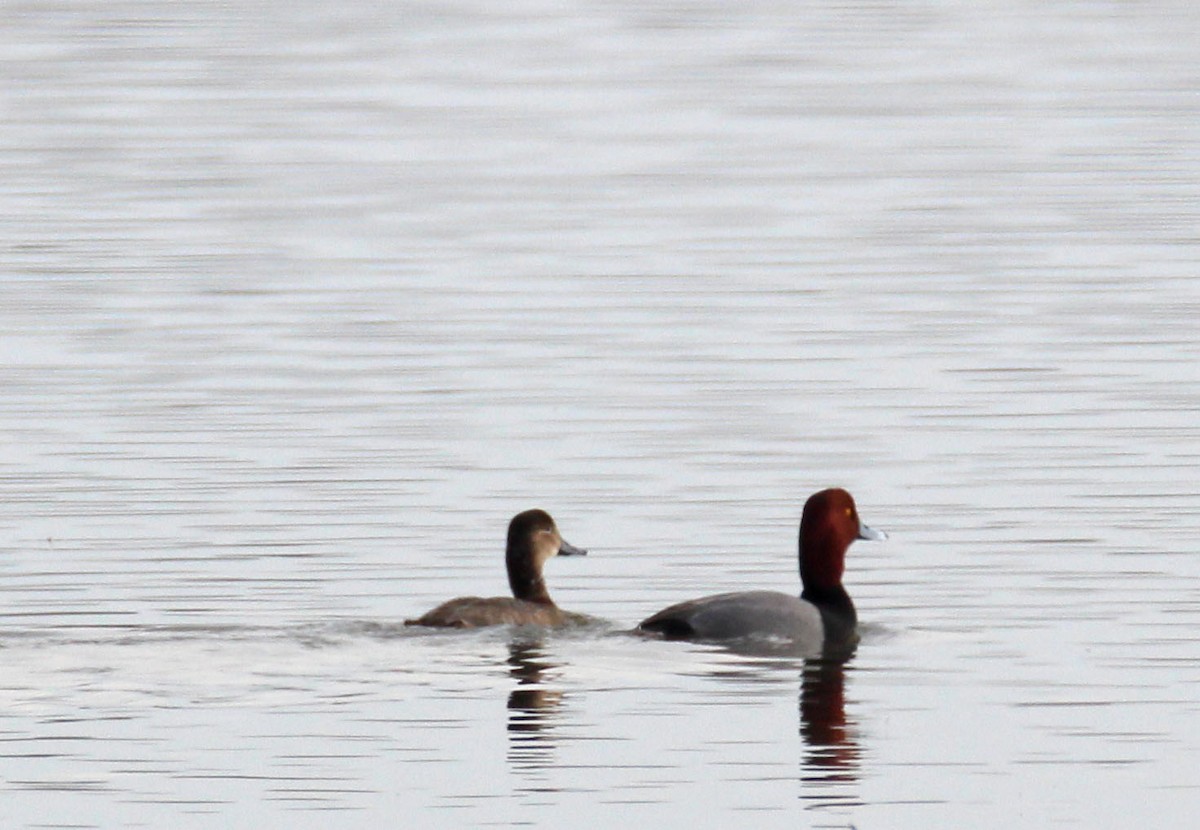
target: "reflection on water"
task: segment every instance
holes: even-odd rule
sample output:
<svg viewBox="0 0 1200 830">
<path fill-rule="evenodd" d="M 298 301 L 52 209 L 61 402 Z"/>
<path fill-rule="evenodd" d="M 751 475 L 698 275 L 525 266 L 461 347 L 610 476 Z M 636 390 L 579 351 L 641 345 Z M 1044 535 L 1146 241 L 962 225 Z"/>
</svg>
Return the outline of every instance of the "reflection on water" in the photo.
<svg viewBox="0 0 1200 830">
<path fill-rule="evenodd" d="M 845 689 L 848 672 L 853 664 L 857 646 L 840 647 L 815 657 L 790 654 L 785 644 L 749 640 L 723 644 L 708 656 L 731 656 L 732 662 L 720 661 L 706 668 L 705 675 L 719 681 L 790 688 L 795 681 L 799 688 L 799 747 L 802 751 L 800 799 L 809 807 L 819 810 L 860 803 L 858 786 L 862 753 L 860 743 L 862 739 L 856 720 L 847 715 Z"/>
<path fill-rule="evenodd" d="M 829 806 L 854 803 L 860 798 L 856 785 L 859 775 L 860 752 L 856 724 L 846 718 L 845 703 L 846 658 L 816 659 L 806 662 L 801 677 L 800 704 L 800 734 L 806 751 L 802 779 L 805 784 L 802 797 L 818 806 Z"/>
<path fill-rule="evenodd" d="M 513 769 L 524 772 L 543 770 L 554 764 L 554 725 L 565 694 L 560 690 L 546 688 L 545 684 L 556 667 L 548 658 L 542 642 L 515 640 L 509 643 L 508 663 L 511 668 L 510 674 L 518 685 L 510 691 L 507 704 L 509 745 L 508 759 Z"/>
</svg>

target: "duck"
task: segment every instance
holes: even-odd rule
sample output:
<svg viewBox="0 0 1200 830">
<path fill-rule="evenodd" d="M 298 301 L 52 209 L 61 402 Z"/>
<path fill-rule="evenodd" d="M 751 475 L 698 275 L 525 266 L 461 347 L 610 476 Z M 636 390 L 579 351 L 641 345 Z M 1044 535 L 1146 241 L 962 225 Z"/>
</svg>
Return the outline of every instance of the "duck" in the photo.
<svg viewBox="0 0 1200 830">
<path fill-rule="evenodd" d="M 449 600 L 417 618 L 405 620 L 405 625 L 447 628 L 474 628 L 497 625 L 530 625 L 553 627 L 589 622 L 592 618 L 562 610 L 554 603 L 547 589 L 542 572 L 545 562 L 556 556 L 584 556 L 588 551 L 565 542 L 550 514 L 539 508 L 518 513 L 508 525 L 505 560 L 512 597 L 461 597 Z"/>
<path fill-rule="evenodd" d="M 829 488 L 811 495 L 804 505 L 799 532 L 799 567 L 803 589 L 800 596 L 765 590 L 741 591 L 707 596 L 674 604 L 643 620 L 637 627 L 638 632 L 657 634 L 667 639 L 719 642 L 752 639 L 788 641 L 806 652 L 816 653 L 857 643 L 857 615 L 853 602 L 842 584 L 846 551 L 855 539 L 882 540 L 887 535 L 861 523 L 853 496 L 843 488 Z"/>
</svg>

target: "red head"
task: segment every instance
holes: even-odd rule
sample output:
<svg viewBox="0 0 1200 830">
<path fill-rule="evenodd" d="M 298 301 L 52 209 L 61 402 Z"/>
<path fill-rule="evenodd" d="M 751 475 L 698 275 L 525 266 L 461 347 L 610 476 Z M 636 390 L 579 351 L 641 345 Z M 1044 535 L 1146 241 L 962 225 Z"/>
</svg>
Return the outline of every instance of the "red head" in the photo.
<svg viewBox="0 0 1200 830">
<path fill-rule="evenodd" d="M 839 589 L 844 571 L 846 549 L 856 538 L 873 539 L 884 538 L 882 534 L 860 523 L 854 500 L 848 492 L 838 487 L 817 492 L 808 499 L 803 510 L 800 529 L 800 572 L 805 591 L 823 591 Z"/>
</svg>

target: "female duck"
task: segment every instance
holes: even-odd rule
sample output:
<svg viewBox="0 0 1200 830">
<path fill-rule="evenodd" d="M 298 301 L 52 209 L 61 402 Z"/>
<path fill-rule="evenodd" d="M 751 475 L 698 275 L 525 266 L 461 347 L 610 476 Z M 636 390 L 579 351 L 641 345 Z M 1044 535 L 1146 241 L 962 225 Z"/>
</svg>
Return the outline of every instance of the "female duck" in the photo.
<svg viewBox="0 0 1200 830">
<path fill-rule="evenodd" d="M 446 602 L 416 619 L 406 620 L 407 625 L 468 628 L 504 624 L 522 624 L 552 627 L 566 624 L 587 622 L 588 617 L 563 611 L 555 605 L 548 592 L 542 574 L 543 564 L 553 556 L 586 555 L 586 550 L 571 545 L 563 540 L 552 518 L 544 511 L 534 509 L 517 514 L 509 524 L 506 548 L 506 564 L 509 583 L 514 597 L 461 597 Z"/>
<path fill-rule="evenodd" d="M 746 638 L 788 639 L 806 651 L 815 652 L 827 647 L 851 644 L 857 640 L 855 607 L 841 583 L 846 550 L 855 539 L 886 539 L 886 535 L 861 524 L 852 495 L 841 489 L 826 489 L 811 496 L 804 506 L 799 535 L 799 560 L 803 590 L 800 597 L 773 591 L 753 591 L 718 594 L 675 604 L 640 622 L 639 631 L 657 632 L 670 639 L 727 640 Z"/>
</svg>

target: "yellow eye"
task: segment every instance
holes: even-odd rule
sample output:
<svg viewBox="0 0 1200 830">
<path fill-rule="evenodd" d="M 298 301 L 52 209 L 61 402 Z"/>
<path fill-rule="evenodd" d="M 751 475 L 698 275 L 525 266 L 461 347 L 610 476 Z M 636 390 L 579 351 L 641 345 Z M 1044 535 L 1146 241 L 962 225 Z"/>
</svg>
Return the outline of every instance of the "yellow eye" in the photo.
<svg viewBox="0 0 1200 830">
<path fill-rule="evenodd" d="M 846 508 L 845 510 L 845 514 L 848 518 L 853 516 L 853 509 L 851 508 Z"/>
</svg>

